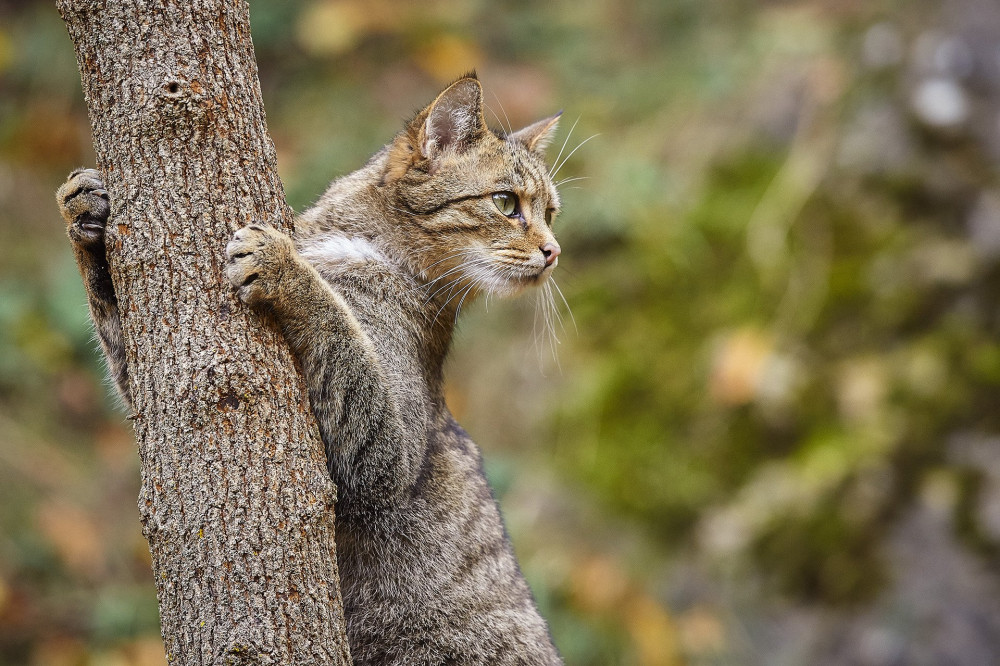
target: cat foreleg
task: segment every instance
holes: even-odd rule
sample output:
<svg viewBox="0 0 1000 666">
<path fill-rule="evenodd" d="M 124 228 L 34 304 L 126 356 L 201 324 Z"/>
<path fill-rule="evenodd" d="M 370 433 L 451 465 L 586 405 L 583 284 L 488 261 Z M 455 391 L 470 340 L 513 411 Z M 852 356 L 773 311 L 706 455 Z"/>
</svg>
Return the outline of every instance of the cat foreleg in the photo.
<svg viewBox="0 0 1000 666">
<path fill-rule="evenodd" d="M 129 386 L 129 378 L 118 302 L 109 272 L 104 239 L 106 225 L 110 212 L 109 198 L 100 173 L 93 169 L 79 169 L 74 171 L 56 193 L 57 204 L 64 219 L 87 294 L 89 308 L 98 338 L 107 360 L 109 372 L 127 409 L 132 412 L 133 408 Z"/>
<path fill-rule="evenodd" d="M 268 226 L 252 225 L 239 230 L 225 250 L 229 258 L 226 275 L 244 303 L 274 315 L 291 349 L 300 362 L 325 447 L 331 476 L 341 489 L 338 515 L 386 510 L 401 503 L 418 470 L 417 452 L 402 445 L 404 434 L 399 411 L 373 346 L 342 297 L 298 254 L 290 237 Z"/>
</svg>

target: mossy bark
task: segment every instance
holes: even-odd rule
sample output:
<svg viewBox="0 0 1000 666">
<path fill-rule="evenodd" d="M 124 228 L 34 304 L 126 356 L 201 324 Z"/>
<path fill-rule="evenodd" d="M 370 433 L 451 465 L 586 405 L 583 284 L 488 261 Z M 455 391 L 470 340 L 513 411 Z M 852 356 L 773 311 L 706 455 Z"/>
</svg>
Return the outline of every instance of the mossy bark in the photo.
<svg viewBox="0 0 1000 666">
<path fill-rule="evenodd" d="M 168 662 L 186 664 L 349 664 L 334 542 L 334 488 L 327 474 L 324 455 L 303 384 L 280 335 L 241 305 L 223 280 L 224 246 L 236 228 L 258 219 L 289 228 L 293 222 L 276 169 L 275 150 L 267 133 L 245 2 L 152 0 L 112 3 L 95 0 L 57 0 L 76 50 L 98 159 L 113 206 L 106 239 L 110 267 L 122 314 L 142 475 L 139 509 L 152 558 Z"/>
</svg>

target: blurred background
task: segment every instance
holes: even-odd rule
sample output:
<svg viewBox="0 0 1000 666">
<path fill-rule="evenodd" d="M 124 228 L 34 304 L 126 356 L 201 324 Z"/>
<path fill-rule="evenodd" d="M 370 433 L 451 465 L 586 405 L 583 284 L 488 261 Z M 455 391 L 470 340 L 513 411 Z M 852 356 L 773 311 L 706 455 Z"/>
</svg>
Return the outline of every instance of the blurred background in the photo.
<svg viewBox="0 0 1000 666">
<path fill-rule="evenodd" d="M 268 119 L 290 203 L 300 211 L 335 177 L 356 169 L 447 82 L 474 66 L 485 86 L 491 124 L 517 127 L 564 108 L 563 123 L 551 157 L 561 154 L 564 209 L 555 226 L 564 250 L 556 276 L 567 301 L 553 339 L 538 324 L 533 297 L 471 309 L 460 331 L 451 367 L 450 406 L 482 447 L 525 572 L 568 664 L 768 664 L 1000 664 L 1000 5 L 994 0 L 609 1 L 303 0 L 250 3 Z M 94 162 L 73 50 L 51 2 L 0 2 L 0 665 L 164 665 L 149 558 L 137 515 L 138 463 L 131 429 L 110 397 L 90 330 L 84 296 L 52 194 L 70 169 Z"/>
</svg>

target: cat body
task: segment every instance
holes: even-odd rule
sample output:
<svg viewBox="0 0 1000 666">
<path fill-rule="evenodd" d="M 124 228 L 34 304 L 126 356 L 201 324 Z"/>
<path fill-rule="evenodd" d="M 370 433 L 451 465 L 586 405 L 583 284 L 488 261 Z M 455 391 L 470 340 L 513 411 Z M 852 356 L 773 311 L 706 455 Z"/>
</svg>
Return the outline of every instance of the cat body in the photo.
<svg viewBox="0 0 1000 666">
<path fill-rule="evenodd" d="M 443 365 L 460 308 L 481 293 L 512 294 L 546 281 L 560 253 L 549 224 L 560 203 L 541 154 L 556 124 L 556 116 L 506 136 L 485 127 L 480 84 L 472 74 L 451 85 L 362 169 L 333 183 L 315 206 L 297 218 L 292 238 L 262 224 L 241 228 L 227 247 L 227 276 L 245 304 L 272 312 L 303 371 L 326 450 L 331 475 L 338 487 L 337 526 L 338 559 L 351 653 L 355 664 L 557 664 L 562 663 L 515 559 L 494 498 L 483 473 L 480 451 L 448 411 L 443 394 Z M 127 373 L 112 290 L 96 228 L 107 216 L 107 196 L 95 171 L 75 172 L 58 194 L 89 295 L 92 313 L 113 374 L 127 400 Z"/>
</svg>

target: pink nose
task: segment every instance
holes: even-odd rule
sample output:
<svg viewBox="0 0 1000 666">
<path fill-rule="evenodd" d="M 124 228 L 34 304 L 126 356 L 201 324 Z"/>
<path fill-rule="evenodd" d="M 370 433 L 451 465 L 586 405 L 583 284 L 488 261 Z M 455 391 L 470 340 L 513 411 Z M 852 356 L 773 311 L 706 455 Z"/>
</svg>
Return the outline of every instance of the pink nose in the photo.
<svg viewBox="0 0 1000 666">
<path fill-rule="evenodd" d="M 561 254 L 561 250 L 557 243 L 549 242 L 541 246 L 540 249 L 545 257 L 546 266 L 553 266 L 557 261 L 558 256 Z"/>
</svg>

